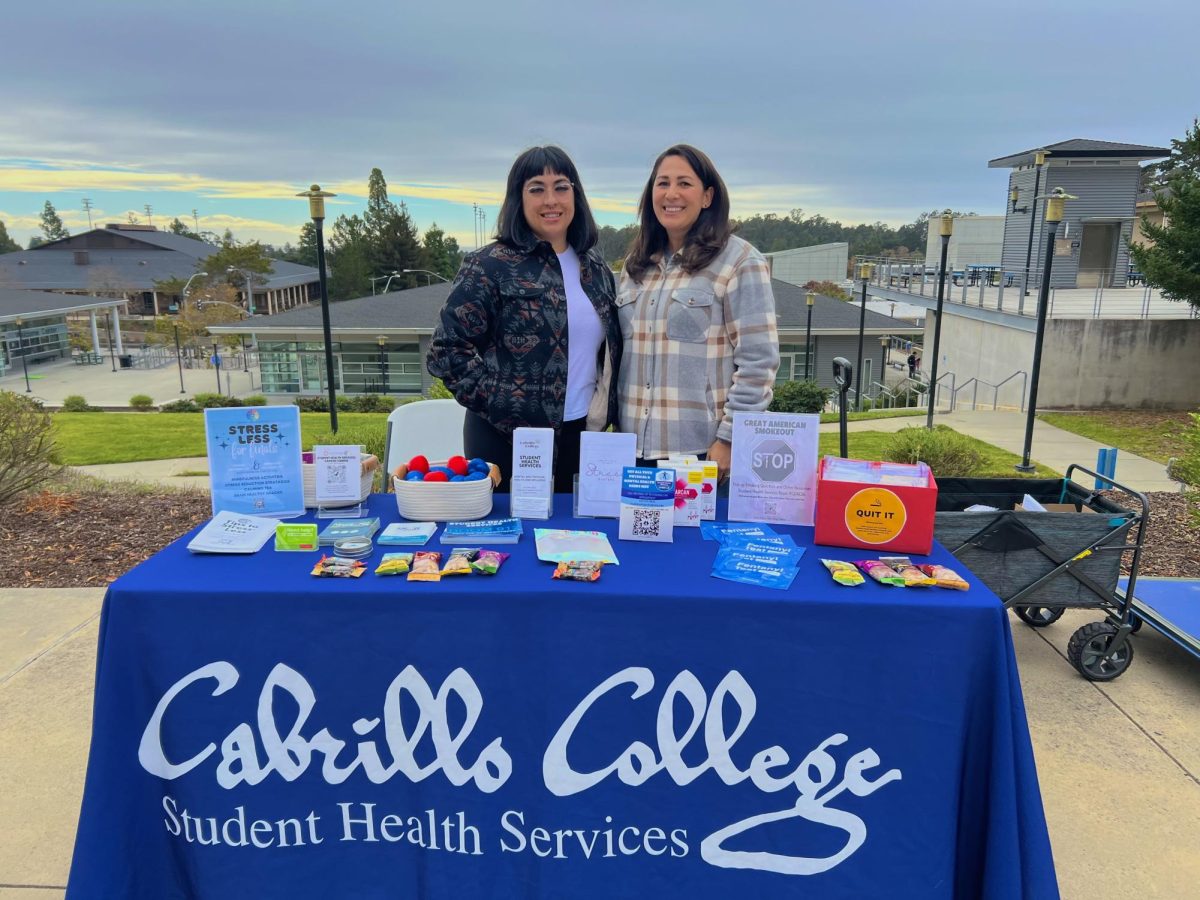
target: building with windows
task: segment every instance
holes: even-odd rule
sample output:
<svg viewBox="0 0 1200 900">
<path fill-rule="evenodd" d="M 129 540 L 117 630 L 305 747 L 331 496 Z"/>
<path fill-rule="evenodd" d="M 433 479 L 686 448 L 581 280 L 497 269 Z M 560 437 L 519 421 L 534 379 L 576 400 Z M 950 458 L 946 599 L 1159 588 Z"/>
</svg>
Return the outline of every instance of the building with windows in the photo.
<svg viewBox="0 0 1200 900">
<path fill-rule="evenodd" d="M 770 266 L 773 278 L 801 287 L 812 281 L 830 281 L 840 284 L 848 275 L 848 243 L 838 242 L 777 251 L 764 254 Z"/>
<path fill-rule="evenodd" d="M 202 261 L 220 249 L 206 242 L 141 225 L 112 224 L 35 247 L 0 255 L 0 285 L 10 288 L 118 298 L 129 303 L 126 312 L 133 315 L 162 315 L 181 299 L 161 293 L 155 285 L 173 278 L 184 281 L 197 272 Z M 319 279 L 317 269 L 272 259 L 273 272 L 255 279 L 249 291 L 239 275 L 234 276 L 234 286 L 240 290 L 240 303 L 249 310 L 268 315 L 299 306 L 318 296 Z"/>
<path fill-rule="evenodd" d="M 89 317 L 91 352 L 76 354 L 77 361 L 89 363 L 103 362 L 100 352 L 98 313 L 105 313 L 114 318 L 125 300 L 82 296 L 72 297 L 39 291 L 15 290 L 0 287 L 0 375 L 5 375 L 13 368 L 66 358 L 72 353 L 68 336 L 67 317 L 84 314 Z M 119 319 L 116 319 L 118 326 L 113 348 L 121 354 Z M 105 328 L 111 329 L 112 318 L 105 318 Z"/>
<path fill-rule="evenodd" d="M 336 389 L 343 394 L 419 394 L 427 392 L 431 382 L 424 363 L 438 315 L 451 289 L 448 283 L 437 284 L 333 303 L 330 307 Z M 811 322 L 811 351 L 806 345 L 809 313 L 804 289 L 774 278 L 781 357 L 779 380 L 804 380 L 806 372 L 822 386 L 833 388 L 832 361 L 835 356 L 856 360 L 859 326 L 859 305 L 815 294 Z M 262 391 L 269 396 L 322 395 L 326 390 L 323 330 L 320 307 L 316 304 L 272 316 L 209 327 L 212 334 L 251 336 L 257 343 Z M 881 339 L 910 338 L 918 329 L 912 324 L 867 309 L 864 330 L 864 383 L 881 380 L 889 351 Z"/>
</svg>

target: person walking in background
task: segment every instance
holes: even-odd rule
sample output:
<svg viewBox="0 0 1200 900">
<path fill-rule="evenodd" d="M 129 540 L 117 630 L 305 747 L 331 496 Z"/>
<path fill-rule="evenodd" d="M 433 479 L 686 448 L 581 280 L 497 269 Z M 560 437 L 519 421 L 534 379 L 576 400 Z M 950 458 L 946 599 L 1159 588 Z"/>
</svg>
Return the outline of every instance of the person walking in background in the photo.
<svg viewBox="0 0 1200 900">
<path fill-rule="evenodd" d="M 532 147 L 517 158 L 510 171 L 497 226 L 497 240 L 467 255 L 454 281 L 431 341 L 426 366 L 467 410 L 464 422 L 464 454 L 494 463 L 502 470 L 501 490 L 506 490 L 511 476 L 512 431 L 520 426 L 547 427 L 555 429 L 555 492 L 570 492 L 579 464 L 580 433 L 585 430 L 604 430 L 616 420 L 616 376 L 621 360 L 621 335 L 614 307 L 615 278 L 595 245 L 599 234 L 574 163 L 560 147 Z"/>
<path fill-rule="evenodd" d="M 722 479 L 729 473 L 733 412 L 765 412 L 771 401 L 779 357 L 774 301 L 768 265 L 760 252 L 731 232 L 728 191 L 711 160 L 697 148 L 681 143 L 665 150 L 656 160 L 639 202 L 639 228 L 623 266 L 616 304 L 625 348 L 619 372 L 618 412 L 619 430 L 636 434 L 639 464 L 677 454 L 696 455 L 717 463 Z"/>
<path fill-rule="evenodd" d="M 917 358 L 915 351 L 910 353 L 907 359 L 907 365 L 910 379 L 915 376 L 917 362 Z"/>
</svg>

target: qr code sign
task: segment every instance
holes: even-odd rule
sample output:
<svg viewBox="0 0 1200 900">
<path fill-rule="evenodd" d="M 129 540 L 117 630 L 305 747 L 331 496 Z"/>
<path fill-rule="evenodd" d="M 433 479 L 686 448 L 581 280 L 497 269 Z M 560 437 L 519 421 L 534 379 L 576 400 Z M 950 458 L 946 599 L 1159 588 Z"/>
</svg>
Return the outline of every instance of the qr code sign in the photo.
<svg viewBox="0 0 1200 900">
<path fill-rule="evenodd" d="M 634 510 L 633 533 L 635 537 L 658 537 L 661 532 L 662 517 L 657 510 Z"/>
</svg>

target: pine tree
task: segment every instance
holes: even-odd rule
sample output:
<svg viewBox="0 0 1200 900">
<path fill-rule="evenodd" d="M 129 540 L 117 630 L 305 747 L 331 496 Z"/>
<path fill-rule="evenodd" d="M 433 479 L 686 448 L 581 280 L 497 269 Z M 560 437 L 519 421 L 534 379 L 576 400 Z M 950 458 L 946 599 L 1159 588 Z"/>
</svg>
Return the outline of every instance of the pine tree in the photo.
<svg viewBox="0 0 1200 900">
<path fill-rule="evenodd" d="M 52 203 L 47 199 L 42 213 L 40 228 L 43 233 L 45 243 L 69 237 L 69 232 L 64 226 Z"/>
<path fill-rule="evenodd" d="M 380 168 L 372 168 L 368 182 L 368 204 L 363 220 L 367 245 L 367 259 L 372 275 L 378 276 L 407 269 L 426 268 L 418 231 L 403 203 L 397 205 L 388 198 L 387 185 Z M 404 287 L 414 286 L 417 282 L 411 275 L 396 280 Z"/>
<path fill-rule="evenodd" d="M 10 237 L 4 223 L 0 220 L 0 253 L 6 253 L 16 251 L 21 249 L 20 245 Z"/>
<path fill-rule="evenodd" d="M 328 250 L 328 264 L 331 273 L 329 279 L 329 294 L 331 300 L 345 300 L 370 295 L 371 282 L 370 241 L 364 219 L 356 214 L 349 217 L 343 215 L 338 217 L 330 232 Z"/>
<path fill-rule="evenodd" d="M 1155 225 L 1146 218 L 1142 219 L 1142 231 L 1153 244 L 1130 247 L 1131 255 L 1149 284 L 1159 288 L 1165 298 L 1189 303 L 1200 310 L 1200 120 L 1195 120 L 1182 140 L 1172 140 L 1172 152 L 1168 159 L 1151 167 L 1150 185 L 1154 188 L 1156 201 L 1165 218 L 1162 225 Z"/>
<path fill-rule="evenodd" d="M 428 269 L 446 278 L 453 278 L 461 264 L 463 255 L 455 238 L 446 236 L 443 230 L 433 223 L 423 236 L 423 247 L 426 265 Z"/>
</svg>

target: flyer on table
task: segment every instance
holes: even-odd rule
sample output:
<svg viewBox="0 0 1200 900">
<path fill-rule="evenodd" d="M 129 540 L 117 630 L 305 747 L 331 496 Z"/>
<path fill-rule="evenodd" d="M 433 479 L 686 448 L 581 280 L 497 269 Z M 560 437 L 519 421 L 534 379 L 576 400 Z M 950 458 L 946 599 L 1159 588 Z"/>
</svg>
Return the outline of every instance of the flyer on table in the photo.
<svg viewBox="0 0 1200 900">
<path fill-rule="evenodd" d="M 279 406 L 205 409 L 206 446 L 209 464 L 213 510 L 282 518 L 302 515 L 305 511 L 303 486 L 299 408 L 292 406 Z"/>
<path fill-rule="evenodd" d="M 729 520 L 802 525 L 813 525 L 816 495 L 819 416 L 808 414 L 738 412 L 733 414 L 733 435 L 728 514 Z"/>
</svg>

